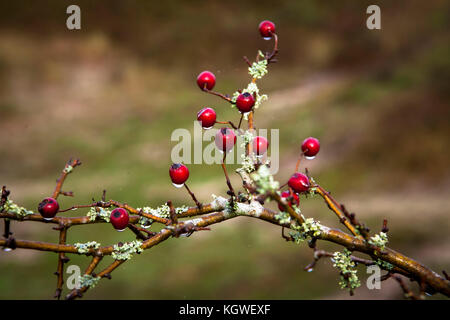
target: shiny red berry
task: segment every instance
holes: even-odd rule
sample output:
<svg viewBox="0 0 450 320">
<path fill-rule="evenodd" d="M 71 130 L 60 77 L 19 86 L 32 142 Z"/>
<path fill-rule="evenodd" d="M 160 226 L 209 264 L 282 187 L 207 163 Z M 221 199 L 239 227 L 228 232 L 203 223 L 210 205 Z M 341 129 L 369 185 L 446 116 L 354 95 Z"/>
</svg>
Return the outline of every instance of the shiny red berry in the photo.
<svg viewBox="0 0 450 320">
<path fill-rule="evenodd" d="M 266 138 L 262 136 L 258 136 L 254 138 L 252 144 L 254 154 L 255 153 L 259 156 L 260 156 L 266 153 L 268 148 L 269 143 L 268 142 Z"/>
<path fill-rule="evenodd" d="M 56 215 L 59 210 L 59 205 L 57 201 L 53 198 L 49 197 L 50 198 L 46 198 L 39 203 L 38 208 L 39 213 L 40 213 L 45 220 L 50 220 Z"/>
<path fill-rule="evenodd" d="M 236 106 L 241 113 L 246 113 L 251 111 L 255 103 L 255 100 L 252 94 L 251 94 L 247 92 L 244 93 L 239 95 L 236 100 Z"/>
<path fill-rule="evenodd" d="M 200 73 L 197 78 L 197 83 L 201 90 L 202 88 L 202 90 L 206 87 L 207 90 L 212 90 L 215 85 L 215 83 L 216 79 L 214 74 L 212 72 L 208 71 L 204 71 Z"/>
<path fill-rule="evenodd" d="M 312 159 L 313 158 L 316 156 L 320 149 L 320 144 L 318 139 L 311 137 L 307 138 L 303 141 L 301 148 L 305 155 L 307 159 L 308 158 Z"/>
<path fill-rule="evenodd" d="M 275 33 L 275 24 L 272 22 L 267 20 L 263 20 L 259 25 L 259 31 L 262 37 L 266 38 L 264 39 L 269 39 L 272 37 L 272 33 Z"/>
<path fill-rule="evenodd" d="M 299 193 L 305 192 L 309 190 L 310 185 L 308 177 L 304 174 L 303 173 L 295 172 L 291 177 L 288 182 L 289 187 L 293 189 L 294 192 Z"/>
<path fill-rule="evenodd" d="M 235 144 L 237 139 L 235 134 L 233 130 L 228 128 L 221 128 L 216 134 L 215 139 L 215 143 L 218 149 L 224 152 L 228 152 L 229 151 L 233 148 Z"/>
<path fill-rule="evenodd" d="M 119 231 L 123 231 L 128 225 L 129 221 L 129 215 L 127 211 L 125 209 L 121 208 L 115 208 L 111 213 L 110 217 L 110 221 L 114 228 Z"/>
<path fill-rule="evenodd" d="M 177 187 L 182 187 L 189 177 L 189 171 L 187 167 L 183 164 L 177 163 L 174 164 L 173 163 L 169 170 L 169 174 L 173 184 Z"/>
<path fill-rule="evenodd" d="M 298 206 L 300 201 L 299 197 L 296 193 L 292 193 L 292 198 L 290 191 L 283 191 L 281 194 L 281 198 L 285 200 L 291 208 L 293 204 L 297 206 Z M 278 207 L 280 211 L 284 211 L 284 208 L 279 204 L 278 203 Z"/>
<path fill-rule="evenodd" d="M 197 114 L 197 119 L 200 123 L 204 129 L 210 129 L 215 124 L 216 120 L 216 113 L 214 109 L 207 107 L 209 108 L 204 108 L 200 110 Z"/>
</svg>

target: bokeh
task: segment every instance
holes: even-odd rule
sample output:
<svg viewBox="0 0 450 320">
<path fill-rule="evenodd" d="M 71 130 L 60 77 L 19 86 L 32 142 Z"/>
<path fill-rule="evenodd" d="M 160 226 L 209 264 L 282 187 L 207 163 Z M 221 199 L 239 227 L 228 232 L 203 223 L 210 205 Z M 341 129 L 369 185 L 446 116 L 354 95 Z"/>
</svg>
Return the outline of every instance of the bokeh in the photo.
<svg viewBox="0 0 450 320">
<path fill-rule="evenodd" d="M 280 128 L 281 167 L 276 179 L 285 182 L 294 169 L 302 140 L 310 135 L 320 139 L 322 148 L 316 160 L 303 162 L 315 179 L 377 233 L 386 217 L 389 222 L 389 245 L 440 272 L 450 269 L 450 198 L 449 103 L 450 63 L 449 2 L 444 0 L 412 1 L 322 1 L 306 0 L 284 1 L 76 1 L 81 8 L 81 30 L 73 31 L 66 29 L 66 8 L 72 1 L 19 1 L 0 1 L 0 184 L 9 187 L 13 201 L 34 210 L 41 199 L 50 195 L 63 164 L 73 156 L 84 162 L 67 180 L 65 189 L 74 191 L 76 197 L 61 199 L 62 207 L 89 203 L 107 189 L 107 197 L 136 206 L 157 206 L 170 199 L 177 205 L 192 203 L 187 193 L 172 187 L 168 175 L 173 130 L 184 127 L 192 132 L 197 110 L 205 106 L 214 106 L 222 119 L 239 120 L 237 113 L 225 102 L 201 92 L 195 84 L 196 75 L 207 68 L 217 75 L 217 90 L 229 94 L 247 85 L 249 78 L 242 55 L 253 57 L 258 49 L 269 50 L 271 43 L 261 39 L 256 28 L 262 19 L 275 21 L 280 39 L 279 61 L 269 67 L 269 74 L 260 81 L 260 89 L 270 97 L 254 115 L 258 128 Z M 349 299 L 348 293 L 338 288 L 339 276 L 329 260 L 322 260 L 311 274 L 302 270 L 313 258 L 307 244 L 297 245 L 283 240 L 277 227 L 253 219 L 237 218 L 187 238 L 171 239 L 137 256 L 114 272 L 111 281 L 104 280 L 84 298 L 97 299 Z M 50 299 L 54 293 L 57 256 L 53 253 L 19 250 L 0 253 L 0 299 Z M 226 186 L 220 166 L 191 165 L 190 187 L 202 202 L 211 201 L 211 194 L 225 194 Z M 69 232 L 68 243 L 96 240 L 106 245 L 134 239 L 132 233 L 117 233 L 107 224 L 74 228 Z M 17 238 L 57 242 L 58 234 L 48 225 L 12 222 L 12 230 Z M 382 290 L 368 290 L 364 284 L 367 277 L 363 268 L 359 269 L 363 285 L 352 299 L 402 299 L 402 292 L 393 279 L 382 284 Z M 302 213 L 333 227 L 342 227 L 320 198 L 301 199 Z M 381 9 L 381 30 L 366 29 L 366 7 L 377 3 Z M 86 267 L 87 259 L 72 255 L 70 263 Z M 339 250 L 336 246 L 321 243 L 322 249 Z M 240 178 L 233 174 L 232 183 L 237 186 Z M 69 214 L 85 215 L 81 210 Z"/>
</svg>

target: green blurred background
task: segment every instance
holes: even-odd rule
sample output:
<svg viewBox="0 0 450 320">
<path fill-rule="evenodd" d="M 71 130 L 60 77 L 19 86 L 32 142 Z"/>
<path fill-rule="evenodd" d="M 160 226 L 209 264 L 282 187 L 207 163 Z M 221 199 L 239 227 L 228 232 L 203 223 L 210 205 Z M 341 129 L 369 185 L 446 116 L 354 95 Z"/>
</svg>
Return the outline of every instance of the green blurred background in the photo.
<svg viewBox="0 0 450 320">
<path fill-rule="evenodd" d="M 238 120 L 238 115 L 224 102 L 201 92 L 196 85 L 195 76 L 206 68 L 217 74 L 217 91 L 230 93 L 245 86 L 250 81 L 242 55 L 253 57 L 257 49 L 270 50 L 271 43 L 262 40 L 257 31 L 258 23 L 265 18 L 275 21 L 280 39 L 279 62 L 270 66 L 269 74 L 259 82 L 261 90 L 270 96 L 254 116 L 258 127 L 280 128 L 281 167 L 277 179 L 284 182 L 293 171 L 302 140 L 309 135 L 321 139 L 321 151 L 315 160 L 304 162 L 318 182 L 328 189 L 375 232 L 379 232 L 383 218 L 389 218 L 390 246 L 438 270 L 450 269 L 449 196 L 449 83 L 450 77 L 449 1 L 321 1 L 307 0 L 285 1 L 77 1 L 82 13 L 81 31 L 69 31 L 66 27 L 66 9 L 73 1 L 0 1 L 0 184 L 8 186 L 14 201 L 34 210 L 41 199 L 51 193 L 62 166 L 71 157 L 79 157 L 83 163 L 68 179 L 64 189 L 74 191 L 76 198 L 61 198 L 61 207 L 89 203 L 106 189 L 108 197 L 139 207 L 147 205 L 155 207 L 171 198 L 178 206 L 191 201 L 186 193 L 172 187 L 167 174 L 173 144 L 169 137 L 175 128 L 193 129 L 196 113 L 202 106 L 215 106 L 221 119 Z M 189 238 L 171 239 L 135 258 L 114 271 L 112 281 L 104 280 L 84 297 L 93 299 L 348 299 L 348 294 L 338 288 L 339 277 L 329 261 L 322 260 L 311 274 L 302 270 L 312 259 L 312 251 L 305 245 L 288 244 L 281 238 L 279 228 L 253 219 L 239 218 L 212 226 L 212 232 L 199 232 Z M 22 299 L 51 298 L 56 284 L 56 254 L 16 249 L 12 252 L 0 252 L 0 298 Z M 220 166 L 191 165 L 190 186 L 202 202 L 211 201 L 211 193 L 224 194 L 226 187 Z M 132 233 L 116 233 L 109 224 L 71 228 L 68 243 L 96 240 L 105 245 L 133 239 Z M 58 234 L 47 225 L 13 222 L 12 230 L 17 238 L 57 242 Z M 394 281 L 383 282 L 381 290 L 367 290 L 365 269 L 361 269 L 362 286 L 353 299 L 402 299 L 401 290 Z M 302 199 L 301 212 L 335 228 L 341 226 L 319 198 Z M 366 29 L 366 7 L 377 3 L 381 8 L 382 30 Z M 89 260 L 73 255 L 70 263 L 85 267 Z M 336 250 L 334 245 L 320 244 L 323 249 Z M 239 178 L 234 174 L 231 181 L 237 186 Z M 85 215 L 81 209 L 73 215 Z"/>
</svg>

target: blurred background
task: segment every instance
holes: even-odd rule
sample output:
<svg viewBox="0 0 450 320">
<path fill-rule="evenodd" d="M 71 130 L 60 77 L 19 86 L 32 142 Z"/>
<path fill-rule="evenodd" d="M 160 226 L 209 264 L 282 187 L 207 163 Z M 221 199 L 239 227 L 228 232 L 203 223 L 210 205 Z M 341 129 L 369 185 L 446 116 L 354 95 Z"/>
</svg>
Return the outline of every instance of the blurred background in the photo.
<svg viewBox="0 0 450 320">
<path fill-rule="evenodd" d="M 11 190 L 11 199 L 35 211 L 42 198 L 50 195 L 64 163 L 73 156 L 84 162 L 68 179 L 63 189 L 74 191 L 76 198 L 61 197 L 62 208 L 98 200 L 104 188 L 108 197 L 138 207 L 159 205 L 170 199 L 177 205 L 192 204 L 187 193 L 172 187 L 168 175 L 173 129 L 186 128 L 192 132 L 197 111 L 204 106 L 215 106 L 220 118 L 238 121 L 240 116 L 226 102 L 201 92 L 194 81 L 201 70 L 210 70 L 217 75 L 216 90 L 228 94 L 246 86 L 250 79 L 242 55 L 253 57 L 258 49 L 271 50 L 272 42 L 262 40 L 256 27 L 264 19 L 275 21 L 280 39 L 279 62 L 269 67 L 269 74 L 259 82 L 260 89 L 270 97 L 255 114 L 257 127 L 280 128 L 281 167 L 276 179 L 285 182 L 293 171 L 303 138 L 313 135 L 321 140 L 321 150 L 315 161 L 304 161 L 314 178 L 378 234 L 384 217 L 389 220 L 389 245 L 438 271 L 450 269 L 449 197 L 450 185 L 449 157 L 450 7 L 449 1 L 322 1 L 306 0 L 284 1 L 152 1 L 76 1 L 81 8 L 81 30 L 71 31 L 66 28 L 66 9 L 73 1 L 0 1 L 0 184 Z M 104 280 L 84 298 L 93 299 L 349 299 L 348 293 L 338 288 L 339 275 L 328 260 L 321 260 L 312 274 L 302 270 L 312 259 L 312 249 L 283 241 L 278 227 L 253 219 L 239 218 L 212 226 L 212 232 L 198 232 L 189 238 L 171 239 L 137 256 L 114 272 L 112 281 Z M 56 254 L 26 250 L 0 253 L 0 299 L 51 299 L 56 285 Z M 212 193 L 225 194 L 226 186 L 220 166 L 190 165 L 190 187 L 201 201 L 210 202 Z M 98 241 L 104 245 L 135 239 L 130 232 L 116 233 L 109 224 L 71 228 L 67 243 Z M 17 238 L 57 242 L 59 234 L 44 224 L 12 222 L 12 230 Z M 360 270 L 362 285 L 352 299 L 401 299 L 403 294 L 395 281 L 382 282 L 382 290 L 367 290 L 365 269 Z M 342 227 L 320 198 L 301 199 L 302 213 L 332 227 Z M 366 7 L 372 3 L 381 6 L 381 30 L 366 29 Z M 87 258 L 72 256 L 70 264 L 87 267 Z M 320 248 L 339 251 L 337 246 L 321 243 Z M 240 178 L 232 173 L 232 183 L 237 186 Z M 86 215 L 81 209 L 72 215 Z"/>
</svg>

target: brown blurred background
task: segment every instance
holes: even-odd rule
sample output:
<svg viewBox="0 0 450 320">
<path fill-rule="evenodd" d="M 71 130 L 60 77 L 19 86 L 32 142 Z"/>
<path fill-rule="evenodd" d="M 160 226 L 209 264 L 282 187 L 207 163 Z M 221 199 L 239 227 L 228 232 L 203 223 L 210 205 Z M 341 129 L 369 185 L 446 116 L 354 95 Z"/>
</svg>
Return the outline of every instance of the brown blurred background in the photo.
<svg viewBox="0 0 450 320">
<path fill-rule="evenodd" d="M 281 167 L 277 179 L 284 182 L 292 173 L 302 140 L 309 135 L 321 139 L 321 150 L 316 160 L 304 162 L 318 182 L 328 189 L 375 232 L 379 232 L 383 218 L 389 218 L 390 246 L 439 271 L 450 268 L 449 218 L 449 88 L 450 72 L 449 1 L 418 1 L 189 1 L 76 1 L 81 8 L 81 31 L 71 31 L 66 28 L 66 9 L 73 1 L 0 1 L 0 185 L 7 185 L 15 202 L 35 210 L 39 201 L 51 193 L 60 170 L 69 157 L 79 157 L 83 163 L 68 180 L 65 189 L 75 191 L 76 199 L 62 198 L 62 207 L 91 202 L 92 197 L 99 199 L 103 189 L 108 189 L 108 197 L 140 207 L 146 205 L 155 207 L 171 198 L 178 205 L 191 202 L 187 194 L 172 187 L 167 174 L 173 144 L 169 137 L 175 128 L 193 129 L 196 113 L 202 106 L 215 106 L 221 119 L 238 120 L 238 115 L 224 102 L 201 92 L 196 86 L 195 77 L 202 70 L 209 69 L 217 75 L 217 91 L 231 93 L 245 86 L 250 81 L 242 55 L 253 57 L 257 49 L 269 50 L 271 43 L 262 40 L 257 31 L 258 22 L 265 19 L 275 21 L 280 39 L 279 63 L 270 66 L 269 74 L 260 81 L 260 89 L 270 97 L 257 112 L 255 119 L 259 127 L 280 128 Z M 172 239 L 138 256 L 114 272 L 112 281 L 103 281 L 84 297 L 92 299 L 335 299 L 348 298 L 348 294 L 338 288 L 339 275 L 329 261 L 322 260 L 311 274 L 302 270 L 312 259 L 312 251 L 305 245 L 288 244 L 281 238 L 279 228 L 257 221 L 239 218 L 212 227 L 213 231 L 198 233 L 187 239 Z M 56 281 L 56 254 L 23 250 L 0 252 L 0 298 L 52 298 Z M 212 193 L 223 194 L 226 190 L 220 166 L 191 165 L 191 186 L 201 201 L 208 202 Z M 133 239 L 131 234 L 117 233 L 108 225 L 72 228 L 68 243 L 96 240 L 105 245 Z M 360 269 L 361 286 L 354 299 L 402 299 L 401 290 L 395 282 L 384 282 L 381 290 L 367 290 L 365 269 Z M 57 242 L 57 233 L 48 226 L 13 222 L 12 230 L 18 238 Z M 341 227 L 319 198 L 302 200 L 302 213 L 334 227 Z M 367 30 L 366 9 L 371 3 L 381 6 L 381 30 Z M 88 260 L 72 256 L 71 263 L 85 267 Z M 323 249 L 336 250 L 335 246 L 322 244 Z M 240 180 L 234 174 L 233 181 L 236 186 Z M 80 210 L 73 215 L 86 214 Z"/>
</svg>

